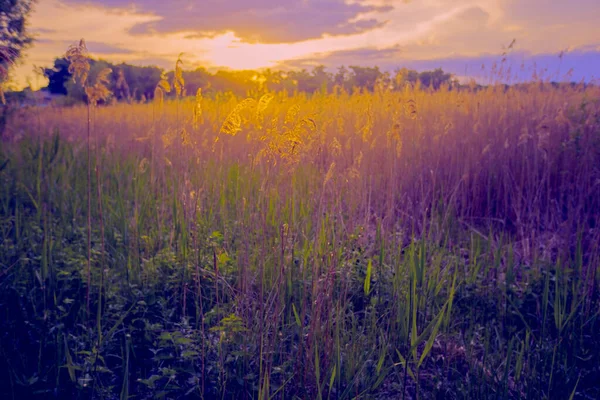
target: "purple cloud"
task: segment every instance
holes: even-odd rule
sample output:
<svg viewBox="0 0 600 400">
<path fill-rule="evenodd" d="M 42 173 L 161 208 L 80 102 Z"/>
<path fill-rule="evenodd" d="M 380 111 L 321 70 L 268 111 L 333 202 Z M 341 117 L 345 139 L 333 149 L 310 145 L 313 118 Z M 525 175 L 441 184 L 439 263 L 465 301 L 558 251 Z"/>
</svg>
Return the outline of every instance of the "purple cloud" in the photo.
<svg viewBox="0 0 600 400">
<path fill-rule="evenodd" d="M 355 19 L 362 14 L 372 12 L 384 12 L 392 10 L 392 6 L 376 6 L 353 3 L 349 4 L 342 0 L 288 0 L 284 3 L 279 0 L 206 0 L 202 1 L 180 0 L 165 1 L 161 0 L 64 0 L 65 2 L 100 6 L 112 9 L 126 9 L 141 13 L 152 14 L 162 18 L 157 21 L 135 25 L 130 33 L 139 34 L 161 34 L 188 31 L 197 33 L 198 38 L 228 31 L 232 31 L 245 42 L 276 43 L 288 43 L 317 38 L 327 35 L 345 35 L 363 32 L 380 27 L 384 22 L 374 19 Z"/>
<path fill-rule="evenodd" d="M 335 68 L 344 65 L 370 66 L 368 67 L 378 66 L 383 67 L 384 70 L 392 68 L 402 60 L 402 52 L 400 46 L 396 46 L 384 49 L 368 48 L 362 48 L 324 53 L 317 53 L 309 57 L 283 61 L 279 63 L 279 67 L 287 69 L 310 69 L 316 65 L 323 65 L 329 68 Z"/>
<path fill-rule="evenodd" d="M 127 49 L 101 42 L 93 41 L 86 41 L 86 46 L 91 54 L 96 56 L 101 55 L 133 54 L 137 53 L 133 50 Z M 40 38 L 36 38 L 35 41 L 36 44 L 42 44 L 51 46 L 63 49 L 67 49 L 71 45 L 72 45 L 78 42 L 63 40 L 57 40 Z"/>
<path fill-rule="evenodd" d="M 353 65 L 369 67 L 379 66 L 382 71 L 392 72 L 397 68 L 405 67 L 420 71 L 441 68 L 457 76 L 468 77 L 473 77 L 482 82 L 494 81 L 500 79 L 496 75 L 501 67 L 505 74 L 510 67 L 511 82 L 526 81 L 531 79 L 535 73 L 543 78 L 555 81 L 591 81 L 595 79 L 600 79 L 600 50 L 584 49 L 566 53 L 561 57 L 557 54 L 532 54 L 525 52 L 514 52 L 509 54 L 503 63 L 501 54 L 491 54 L 473 57 L 464 57 L 460 56 L 421 60 L 403 57 L 403 49 L 399 46 L 384 49 L 364 48 L 345 51 L 339 51 L 326 54 L 316 54 L 310 57 L 282 62 L 279 67 L 287 69 L 298 69 L 305 68 L 310 70 L 313 66 L 323 64 L 331 71 L 342 65 L 348 66 Z M 492 72 L 495 66 L 496 72 Z"/>
<path fill-rule="evenodd" d="M 108 54 L 133 54 L 134 51 L 127 49 L 122 48 L 112 45 L 100 42 L 91 41 L 86 43 L 87 47 L 90 53 L 95 54 L 101 55 Z"/>
<path fill-rule="evenodd" d="M 45 34 L 49 34 L 56 33 L 56 30 L 43 28 L 33 28 L 29 30 L 31 31 L 30 32 L 35 35 Z"/>
</svg>

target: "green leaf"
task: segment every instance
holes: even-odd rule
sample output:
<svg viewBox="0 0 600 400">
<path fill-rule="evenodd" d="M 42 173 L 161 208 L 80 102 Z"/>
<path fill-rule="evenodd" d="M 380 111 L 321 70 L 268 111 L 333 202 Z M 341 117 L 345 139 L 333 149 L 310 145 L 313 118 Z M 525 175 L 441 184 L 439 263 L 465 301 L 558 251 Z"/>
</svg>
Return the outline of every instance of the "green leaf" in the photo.
<svg viewBox="0 0 600 400">
<path fill-rule="evenodd" d="M 230 261 L 231 259 L 228 255 L 227 253 L 223 252 L 218 257 L 218 263 L 221 265 L 223 265 Z"/>
<path fill-rule="evenodd" d="M 378 377 L 374 384 L 372 385 L 371 390 L 375 390 L 381 385 L 388 374 L 390 369 L 388 368 L 386 368 Z"/>
<path fill-rule="evenodd" d="M 437 317 L 437 320 L 434 326 L 430 336 L 427 342 L 417 365 L 417 370 L 421 366 L 423 362 L 429 353 L 437 336 L 438 331 L 442 322 L 446 310 L 448 305 L 448 301 L 442 309 Z"/>
<path fill-rule="evenodd" d="M 210 239 L 218 241 L 221 241 L 223 239 L 223 235 L 222 233 L 218 231 L 214 231 L 209 238 Z"/>
<path fill-rule="evenodd" d="M 329 392 L 328 396 L 332 395 L 331 394 L 331 390 L 332 390 L 336 375 L 336 367 L 338 367 L 334 364 L 331 376 L 329 382 Z"/>
<path fill-rule="evenodd" d="M 179 337 L 174 340 L 174 343 L 180 345 L 186 345 L 192 343 L 192 340 L 186 337 Z"/>
<path fill-rule="evenodd" d="M 114 325 L 108 332 L 104 338 L 101 340 L 110 340 L 117 329 L 123 322 L 124 320 L 129 314 L 133 309 L 136 305 L 134 304 L 126 311 Z"/>
<path fill-rule="evenodd" d="M 140 379 L 139 382 L 144 384 L 150 388 L 154 388 L 155 384 L 155 382 L 161 378 L 161 376 L 157 375 L 153 375 L 148 379 Z"/>
<path fill-rule="evenodd" d="M 300 329 L 302 327 L 301 320 L 294 304 L 292 304 L 292 308 L 296 322 L 296 323 Z"/>
<path fill-rule="evenodd" d="M 318 346 L 314 345 L 315 353 L 314 366 L 316 381 L 317 381 L 318 395 L 318 399 L 322 399 L 321 387 L 320 368 L 320 362 L 319 355 Z"/>
<path fill-rule="evenodd" d="M 287 384 L 295 377 L 295 374 L 293 374 L 274 392 L 269 398 L 269 400 L 276 398 L 276 396 L 280 391 L 284 389 Z"/>
<path fill-rule="evenodd" d="M 76 382 L 75 368 L 70 351 L 68 345 L 67 341 L 66 336 L 64 336 L 65 350 L 67 365 L 69 376 L 72 382 Z"/>
<path fill-rule="evenodd" d="M 405 368 L 412 379 L 416 381 L 415 375 L 409 366 L 406 360 L 396 348 L 396 352 L 400 360 L 400 364 Z"/>
<path fill-rule="evenodd" d="M 385 360 L 386 351 L 382 351 L 377 364 L 376 368 L 376 372 L 378 376 L 380 375 L 381 369 Z"/>
<path fill-rule="evenodd" d="M 370 292 L 371 288 L 371 282 L 372 266 L 372 262 L 370 259 L 368 262 L 365 280 L 364 281 L 364 292 L 365 296 L 368 296 Z"/>
<path fill-rule="evenodd" d="M 411 339 L 411 346 L 413 353 L 413 357 L 415 360 L 417 356 L 416 352 L 416 348 L 418 344 L 417 318 L 417 306 L 416 283 L 416 278 L 412 278 L 411 298 L 412 316 Z"/>
<path fill-rule="evenodd" d="M 578 378 L 578 379 L 574 388 L 569 398 L 569 400 L 573 400 L 576 393 L 576 390 L 578 386 L 581 376 L 580 374 Z"/>
</svg>

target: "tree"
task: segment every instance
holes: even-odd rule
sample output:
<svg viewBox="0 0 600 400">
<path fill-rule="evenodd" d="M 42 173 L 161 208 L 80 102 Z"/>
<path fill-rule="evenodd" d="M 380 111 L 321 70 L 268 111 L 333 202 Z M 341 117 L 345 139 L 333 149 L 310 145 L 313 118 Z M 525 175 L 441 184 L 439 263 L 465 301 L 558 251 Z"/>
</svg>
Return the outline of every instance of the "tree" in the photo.
<svg viewBox="0 0 600 400">
<path fill-rule="evenodd" d="M 0 0 L 0 83 L 4 83 L 8 78 L 10 67 L 16 63 L 22 55 L 24 50 L 28 48 L 34 40 L 27 30 L 27 19 L 32 9 L 33 4 L 35 0 Z"/>
<path fill-rule="evenodd" d="M 131 97 L 129 86 L 127 82 L 123 68 L 119 68 L 116 77 L 116 81 L 114 85 L 114 89 L 113 93 L 118 98 L 116 99 L 129 101 Z"/>
<path fill-rule="evenodd" d="M 342 64 L 342 66 L 338 68 L 338 70 L 333 79 L 334 80 L 334 84 L 341 87 L 345 87 L 348 81 L 348 75 L 349 73 L 347 69 Z"/>
<path fill-rule="evenodd" d="M 312 71 L 312 78 L 314 86 L 317 86 L 322 92 L 327 93 L 332 85 L 332 78 L 331 74 L 327 73 L 324 65 L 320 65 L 314 67 Z"/>
<path fill-rule="evenodd" d="M 150 66 L 146 67 L 135 66 L 123 63 L 118 65 L 113 64 L 103 60 L 99 60 L 89 59 L 90 73 L 92 77 L 104 69 L 109 68 L 114 71 L 109 87 L 118 100 L 126 101 L 152 98 L 154 89 L 160 80 L 162 70 L 157 67 Z M 48 84 L 47 88 L 50 93 L 55 94 L 68 95 L 71 102 L 80 102 L 84 100 L 85 94 L 81 85 L 77 85 L 72 82 L 72 75 L 69 71 L 70 62 L 64 57 L 55 59 L 53 67 L 43 69 L 43 73 L 48 80 Z"/>
<path fill-rule="evenodd" d="M 51 68 L 44 68 L 44 74 L 48 81 L 48 91 L 53 94 L 67 95 L 66 83 L 71 79 L 71 73 L 68 71 L 69 67 L 69 62 L 64 58 L 57 58 L 54 62 L 54 66 Z"/>
<path fill-rule="evenodd" d="M 352 69 L 351 79 L 353 86 L 368 90 L 373 91 L 378 78 L 381 76 L 381 72 L 378 67 L 370 67 L 350 66 L 351 71 Z"/>
<path fill-rule="evenodd" d="M 108 64 L 108 67 L 118 70 L 123 71 L 123 75 L 126 82 L 127 82 L 130 93 L 131 99 L 136 101 L 153 98 L 153 94 L 156 87 L 160 81 L 161 75 L 163 71 L 160 68 L 152 66 L 141 67 L 122 63 L 115 66 Z M 112 90 L 116 89 L 118 78 L 116 75 L 112 86 Z"/>
<path fill-rule="evenodd" d="M 400 69 L 396 69 L 395 74 L 395 86 L 397 89 L 401 89 L 408 85 L 415 85 L 419 78 L 419 73 L 414 70 L 410 70 L 404 67 Z"/>
<path fill-rule="evenodd" d="M 3 87 L 9 77 L 10 68 L 19 60 L 23 53 L 31 44 L 33 39 L 27 30 L 26 20 L 30 14 L 34 0 L 0 0 L 0 100 L 4 105 L 5 101 Z M 5 129 L 7 121 L 14 108 L 3 106 L 0 113 L 0 137 Z"/>
<path fill-rule="evenodd" d="M 451 81 L 453 75 L 444 72 L 440 67 L 432 71 L 425 71 L 419 74 L 419 79 L 424 87 L 429 88 L 436 90 L 440 88 L 442 84 L 449 84 Z"/>
<path fill-rule="evenodd" d="M 185 83 L 185 89 L 186 93 L 191 94 L 197 94 L 198 89 L 202 89 L 205 94 L 209 92 L 210 86 L 209 79 L 210 81 L 210 74 L 205 68 L 199 67 L 192 71 L 183 71 L 183 76 Z"/>
</svg>

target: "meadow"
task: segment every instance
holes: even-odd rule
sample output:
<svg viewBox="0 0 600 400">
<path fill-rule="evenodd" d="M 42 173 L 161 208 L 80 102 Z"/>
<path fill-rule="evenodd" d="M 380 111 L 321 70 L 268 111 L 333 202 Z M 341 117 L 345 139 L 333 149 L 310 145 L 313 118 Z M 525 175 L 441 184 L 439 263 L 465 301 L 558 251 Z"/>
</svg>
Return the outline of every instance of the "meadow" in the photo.
<svg viewBox="0 0 600 400">
<path fill-rule="evenodd" d="M 0 389 L 1 398 L 240 399 L 506 399 L 510 398 L 591 399 L 600 397 L 600 91 L 596 86 L 556 85 L 541 81 L 525 85 L 431 90 L 416 85 L 395 90 L 301 93 L 253 93 L 247 100 L 223 93 L 211 96 L 157 98 L 150 103 L 31 108 L 22 111 L 9 122 L 0 147 Z"/>
</svg>

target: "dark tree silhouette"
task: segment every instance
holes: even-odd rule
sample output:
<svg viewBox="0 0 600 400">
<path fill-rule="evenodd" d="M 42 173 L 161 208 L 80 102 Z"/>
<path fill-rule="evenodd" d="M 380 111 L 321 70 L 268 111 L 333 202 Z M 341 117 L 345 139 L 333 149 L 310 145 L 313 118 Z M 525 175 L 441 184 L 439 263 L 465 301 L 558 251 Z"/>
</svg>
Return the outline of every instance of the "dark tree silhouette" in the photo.
<svg viewBox="0 0 600 400">
<path fill-rule="evenodd" d="M 33 40 L 27 29 L 27 19 L 30 14 L 34 0 L 0 0 L 0 82 L 6 82 L 10 68 L 22 55 L 24 50 L 30 46 Z"/>
<path fill-rule="evenodd" d="M 3 105 L 0 111 L 0 137 L 4 132 L 7 120 L 15 108 L 4 105 L 6 104 L 3 87 L 9 77 L 9 73 L 11 68 L 20 58 L 23 54 L 24 50 L 30 46 L 33 40 L 27 29 L 26 21 L 32 9 L 32 6 L 35 0 L 0 0 L 0 99 Z"/>
<path fill-rule="evenodd" d="M 68 71 L 69 67 L 69 62 L 64 58 L 58 58 L 54 60 L 54 64 L 52 68 L 44 68 L 44 74 L 49 82 L 47 87 L 49 92 L 53 94 L 67 95 L 67 90 L 65 86 L 66 82 L 71 78 L 71 73 Z"/>
</svg>

